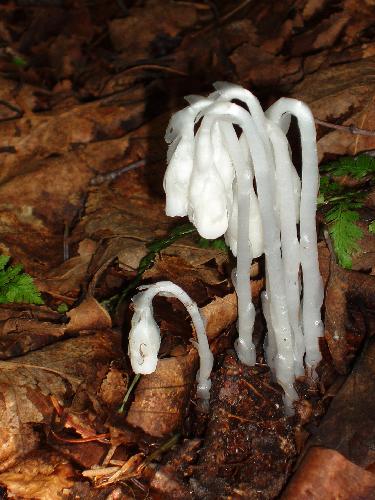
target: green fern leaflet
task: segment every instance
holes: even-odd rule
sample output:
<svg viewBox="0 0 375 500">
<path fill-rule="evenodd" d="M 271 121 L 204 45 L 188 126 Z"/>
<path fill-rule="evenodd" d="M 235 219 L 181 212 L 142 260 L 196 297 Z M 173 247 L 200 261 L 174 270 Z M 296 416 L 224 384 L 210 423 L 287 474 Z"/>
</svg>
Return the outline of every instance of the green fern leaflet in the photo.
<svg viewBox="0 0 375 500">
<path fill-rule="evenodd" d="M 33 282 L 33 278 L 29 275 L 22 272 L 23 268 L 21 265 L 10 266 L 8 263 L 11 257 L 3 255 L 0 255 L 0 304 L 11 303 L 19 303 L 40 304 L 44 303 L 40 293 L 35 286 Z"/>
<path fill-rule="evenodd" d="M 321 167 L 322 178 L 321 176 L 318 204 L 325 207 L 323 210 L 324 220 L 327 226 L 338 261 L 341 266 L 348 269 L 352 268 L 352 255 L 360 250 L 359 241 L 363 236 L 363 231 L 357 224 L 359 217 L 358 209 L 363 207 L 364 199 L 374 183 L 375 159 L 367 155 L 360 155 L 356 157 L 345 157 Z M 351 188 L 339 183 L 339 177 L 346 177 L 361 180 L 361 187 Z M 369 227 L 370 233 L 374 230 L 372 222 Z"/>
</svg>

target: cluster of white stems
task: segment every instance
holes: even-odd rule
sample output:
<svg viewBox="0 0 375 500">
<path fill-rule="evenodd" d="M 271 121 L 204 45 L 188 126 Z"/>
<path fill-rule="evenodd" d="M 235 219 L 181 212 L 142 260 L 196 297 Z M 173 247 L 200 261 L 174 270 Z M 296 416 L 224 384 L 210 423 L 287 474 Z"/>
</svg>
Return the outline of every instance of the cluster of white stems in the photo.
<svg viewBox="0 0 375 500">
<path fill-rule="evenodd" d="M 207 97 L 188 96 L 189 106 L 173 115 L 167 129 L 166 139 L 169 144 L 167 168 L 164 181 L 166 196 L 166 213 L 170 216 L 188 216 L 202 237 L 212 240 L 223 235 L 237 261 L 234 283 L 238 298 L 238 337 L 235 346 L 238 357 L 244 363 L 251 366 L 256 363 L 256 352 L 252 337 L 255 315 L 250 286 L 250 268 L 252 260 L 264 253 L 266 268 L 266 289 L 262 294 L 262 306 L 267 325 L 267 333 L 264 347 L 267 361 L 277 382 L 283 387 L 286 413 L 292 413 L 297 394 L 294 388 L 295 378 L 305 373 L 305 367 L 310 376 L 315 376 L 315 369 L 321 358 L 318 339 L 322 334 L 321 308 L 323 300 L 323 288 L 318 263 L 316 224 L 316 204 L 319 180 L 315 125 L 311 111 L 305 104 L 295 99 L 281 98 L 264 113 L 256 96 L 239 86 L 217 82 L 215 92 Z M 146 358 L 142 353 L 155 342 L 153 371 L 156 367 L 160 338 L 146 339 L 146 329 L 134 333 L 134 326 L 130 335 L 130 354 L 133 367 L 137 373 L 135 360 L 140 352 L 144 363 Z M 298 174 L 292 162 L 290 145 L 286 136 L 292 115 L 296 117 L 300 133 L 302 153 L 302 179 Z M 201 357 L 200 384 L 208 383 L 213 358 L 207 355 L 207 340 L 195 323 L 199 344 L 205 344 L 205 354 Z M 137 302 L 149 303 L 149 309 L 142 306 L 143 313 L 151 320 L 152 316 L 151 301 L 157 289 L 148 288 L 146 300 L 136 296 L 136 315 L 140 313 Z M 181 290 L 165 290 L 165 281 L 159 291 L 172 293 L 182 300 Z M 208 388 L 203 397 L 208 397 L 209 383 Z"/>
</svg>

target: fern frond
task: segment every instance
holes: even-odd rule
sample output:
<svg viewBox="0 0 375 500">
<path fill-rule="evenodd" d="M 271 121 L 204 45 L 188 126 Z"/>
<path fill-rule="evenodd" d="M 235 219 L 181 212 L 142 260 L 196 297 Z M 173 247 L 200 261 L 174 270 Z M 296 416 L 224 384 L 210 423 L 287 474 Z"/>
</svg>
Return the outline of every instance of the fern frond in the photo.
<svg viewBox="0 0 375 500">
<path fill-rule="evenodd" d="M 12 266 L 8 265 L 10 258 L 10 256 L 0 255 L 0 304 L 9 303 L 16 303 L 42 304 L 44 303 L 40 293 L 33 283 L 33 278 L 29 275 L 22 272 L 23 267 L 19 265 Z"/>
<path fill-rule="evenodd" d="M 360 250 L 359 241 L 363 237 L 363 232 L 356 223 L 359 219 L 358 209 L 362 207 L 369 188 L 373 182 L 373 175 L 375 172 L 375 159 L 367 155 L 360 155 L 356 157 L 345 157 L 331 163 L 322 166 L 321 171 L 324 175 L 321 177 L 318 204 L 325 207 L 324 221 L 328 225 L 328 229 L 338 261 L 342 267 L 350 269 L 352 266 L 352 254 Z M 372 175 L 366 182 L 366 186 L 359 189 L 348 188 L 347 186 L 340 184 L 338 178 L 344 176 L 360 179 Z M 369 229 L 371 233 L 371 224 Z"/>
</svg>

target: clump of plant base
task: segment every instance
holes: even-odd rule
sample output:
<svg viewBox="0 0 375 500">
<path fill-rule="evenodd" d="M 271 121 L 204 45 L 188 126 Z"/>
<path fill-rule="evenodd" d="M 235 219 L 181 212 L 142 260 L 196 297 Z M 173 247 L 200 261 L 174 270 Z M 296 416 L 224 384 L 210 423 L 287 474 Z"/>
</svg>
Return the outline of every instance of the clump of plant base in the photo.
<svg viewBox="0 0 375 500">
<path fill-rule="evenodd" d="M 304 103 L 293 99 L 282 98 L 264 113 L 256 97 L 240 86 L 217 82 L 216 89 L 208 98 L 193 96 L 187 98 L 190 105 L 173 115 L 167 129 L 166 138 L 169 145 L 164 187 L 166 192 L 166 214 L 172 216 L 188 216 L 202 238 L 214 239 L 224 235 L 226 242 L 237 259 L 234 283 L 238 297 L 238 337 L 235 346 L 239 359 L 248 366 L 256 363 L 256 353 L 252 337 L 255 315 L 250 286 L 250 268 L 252 259 L 265 253 L 266 273 L 266 289 L 262 295 L 263 312 L 267 323 L 265 346 L 266 359 L 278 383 L 284 388 L 286 413 L 293 414 L 293 403 L 297 398 L 294 383 L 295 377 L 303 374 L 306 368 L 311 376 L 316 377 L 315 369 L 321 358 L 318 341 L 323 329 L 320 310 L 323 300 L 323 287 L 318 265 L 316 225 L 315 220 L 319 179 L 314 120 L 310 110 Z M 296 117 L 301 135 L 302 157 L 302 178 L 300 179 L 292 162 L 290 145 L 286 136 L 292 115 Z M 232 101 L 241 102 L 241 106 Z"/>
</svg>

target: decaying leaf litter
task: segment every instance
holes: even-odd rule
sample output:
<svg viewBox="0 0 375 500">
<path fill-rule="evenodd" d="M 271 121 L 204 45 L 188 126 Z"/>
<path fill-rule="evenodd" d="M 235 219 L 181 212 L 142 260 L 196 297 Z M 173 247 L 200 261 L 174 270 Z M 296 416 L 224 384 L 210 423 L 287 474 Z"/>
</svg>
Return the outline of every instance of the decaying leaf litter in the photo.
<svg viewBox="0 0 375 500">
<path fill-rule="evenodd" d="M 332 251 L 332 242 L 322 234 L 319 246 L 321 271 L 326 285 L 324 358 L 317 387 L 306 379 L 297 384 L 301 398 L 295 419 L 286 420 L 280 407 L 281 395 L 260 355 L 264 325 L 258 312 L 256 322 L 260 363 L 254 369 L 241 366 L 231 350 L 235 333 L 236 301 L 229 275 L 233 262 L 225 251 L 203 245 L 196 234 L 186 235 L 154 255 L 140 279 L 145 283 L 168 278 L 184 288 L 207 313 L 210 343 L 216 359 L 209 415 L 202 414 L 196 405 L 194 383 L 198 357 L 190 341 L 194 335 L 183 307 L 174 299 L 156 298 L 153 304 L 163 337 L 157 373 L 142 377 L 129 396 L 123 415 L 117 412 L 134 378 L 126 355 L 132 290 L 111 317 L 102 305 L 133 283 L 141 259 L 148 255 L 150 242 L 166 237 L 177 222 L 165 216 L 162 180 L 165 167 L 164 131 L 171 113 L 181 107 L 183 94 L 206 93 L 215 79 L 237 82 L 253 90 L 266 106 L 283 94 L 305 100 L 318 120 L 319 156 L 323 163 L 340 156 L 375 150 L 374 101 L 375 47 L 373 37 L 374 2 L 308 0 L 281 2 L 167 2 L 155 1 L 142 2 L 53 2 L 3 3 L 0 9 L 0 200 L 0 251 L 25 267 L 42 294 L 45 305 L 6 304 L 1 306 L 1 421 L 5 430 L 0 441 L 1 485 L 15 498 L 167 498 L 277 498 L 286 487 L 284 498 L 300 498 L 313 488 L 318 498 L 333 496 L 331 476 L 350 499 L 355 497 L 344 477 L 361 477 L 361 494 L 370 499 L 375 486 L 373 447 L 374 410 L 371 406 L 374 309 L 374 238 L 367 230 L 375 215 L 372 179 L 335 179 L 365 193 L 358 223 L 364 234 L 352 259 L 352 271 L 341 268 Z M 261 260 L 252 266 L 252 289 L 256 304 L 264 283 Z"/>
</svg>

